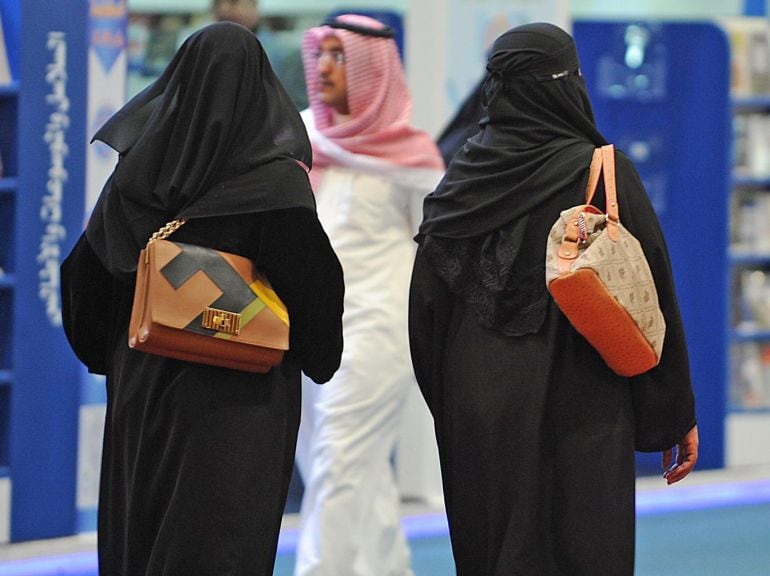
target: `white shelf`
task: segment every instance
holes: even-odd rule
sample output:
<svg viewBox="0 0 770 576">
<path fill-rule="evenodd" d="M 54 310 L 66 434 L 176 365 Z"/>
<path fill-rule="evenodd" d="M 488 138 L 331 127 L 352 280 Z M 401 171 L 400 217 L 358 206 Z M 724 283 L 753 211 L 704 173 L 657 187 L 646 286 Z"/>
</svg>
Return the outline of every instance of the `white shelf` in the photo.
<svg viewBox="0 0 770 576">
<path fill-rule="evenodd" d="M 770 410 L 752 411 L 745 411 L 729 412 L 726 419 L 725 439 L 726 445 L 726 463 L 727 467 L 750 465 L 766 464 L 770 463 L 770 443 L 766 442 L 770 428 Z"/>
</svg>

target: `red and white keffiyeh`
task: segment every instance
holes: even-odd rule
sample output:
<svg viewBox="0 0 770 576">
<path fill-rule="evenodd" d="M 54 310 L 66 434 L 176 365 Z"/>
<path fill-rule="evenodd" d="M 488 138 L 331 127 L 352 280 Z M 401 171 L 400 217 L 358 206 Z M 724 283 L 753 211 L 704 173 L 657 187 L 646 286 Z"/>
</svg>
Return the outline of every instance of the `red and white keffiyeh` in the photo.
<svg viewBox="0 0 770 576">
<path fill-rule="evenodd" d="M 311 179 L 315 187 L 325 167 L 332 165 L 390 164 L 405 168 L 420 168 L 443 171 L 443 161 L 435 144 L 428 134 L 410 125 L 412 101 L 395 41 L 391 38 L 368 36 L 345 29 L 323 25 L 306 31 L 303 40 L 303 55 L 312 122 L 308 122 L 308 129 L 313 147 L 313 167 Z M 334 125 L 333 110 L 320 99 L 316 56 L 322 40 L 329 36 L 337 36 L 344 48 L 348 103 L 350 119 Z M 378 21 L 361 15 L 347 14 L 336 17 L 338 21 L 365 28 L 382 29 L 386 27 Z"/>
</svg>

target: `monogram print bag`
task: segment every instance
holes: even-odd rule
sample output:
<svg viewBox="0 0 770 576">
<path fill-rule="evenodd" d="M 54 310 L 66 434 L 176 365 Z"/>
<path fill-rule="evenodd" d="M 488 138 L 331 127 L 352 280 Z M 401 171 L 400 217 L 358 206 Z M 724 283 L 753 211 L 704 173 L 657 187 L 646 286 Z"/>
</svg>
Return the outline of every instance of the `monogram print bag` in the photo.
<svg viewBox="0 0 770 576">
<path fill-rule="evenodd" d="M 572 324 L 595 348 L 613 371 L 622 376 L 633 376 L 647 371 L 659 364 L 665 333 L 665 321 L 659 307 L 657 293 L 650 269 L 638 240 L 620 222 L 615 178 L 614 149 L 612 144 L 596 149 L 591 164 L 585 204 L 563 211 L 551 230 L 547 241 L 546 262 L 546 282 L 550 293 L 559 307 Z M 607 206 L 606 213 L 590 204 L 596 189 L 600 173 L 603 173 Z"/>
</svg>

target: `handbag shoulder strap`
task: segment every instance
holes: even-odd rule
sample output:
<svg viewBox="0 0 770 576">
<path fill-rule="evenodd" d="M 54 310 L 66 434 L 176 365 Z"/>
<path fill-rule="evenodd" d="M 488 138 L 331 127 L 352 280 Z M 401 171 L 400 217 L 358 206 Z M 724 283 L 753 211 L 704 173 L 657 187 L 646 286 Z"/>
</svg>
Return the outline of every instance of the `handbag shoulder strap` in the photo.
<svg viewBox="0 0 770 576">
<path fill-rule="evenodd" d="M 612 240 L 617 241 L 619 236 L 618 227 L 619 221 L 619 209 L 617 197 L 614 154 L 614 146 L 610 144 L 601 147 L 602 161 L 602 167 L 604 180 L 606 200 L 606 210 L 609 236 Z"/>
<path fill-rule="evenodd" d="M 152 235 L 147 244 L 149 244 L 157 240 L 164 240 L 180 228 L 186 223 L 186 219 L 176 219 L 168 222 Z"/>
<path fill-rule="evenodd" d="M 145 264 L 149 264 L 150 255 L 148 248 L 154 242 L 158 240 L 164 240 L 182 226 L 186 221 L 186 219 L 176 219 L 168 222 L 152 235 L 148 241 L 145 247 L 140 254 L 140 261 L 143 255 Z"/>
<path fill-rule="evenodd" d="M 592 199 L 593 199 L 602 169 L 603 158 L 602 153 L 600 148 L 596 148 L 593 153 L 592 159 L 589 170 L 589 175 L 585 195 L 585 204 L 590 204 Z"/>
</svg>

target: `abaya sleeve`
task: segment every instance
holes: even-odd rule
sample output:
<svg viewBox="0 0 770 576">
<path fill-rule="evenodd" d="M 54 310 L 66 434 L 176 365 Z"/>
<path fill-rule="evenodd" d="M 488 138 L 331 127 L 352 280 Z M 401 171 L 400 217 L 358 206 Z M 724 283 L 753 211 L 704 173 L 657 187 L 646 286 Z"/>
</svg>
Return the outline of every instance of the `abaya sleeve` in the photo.
<svg viewBox="0 0 770 576">
<path fill-rule="evenodd" d="M 273 211 L 267 214 L 264 223 L 259 261 L 275 290 L 287 306 L 290 319 L 290 350 L 288 356 L 296 361 L 306 375 L 319 384 L 328 381 L 339 367 L 343 345 L 341 320 L 343 308 L 344 286 L 342 268 L 326 234 L 314 212 L 306 209 L 288 209 Z"/>
<path fill-rule="evenodd" d="M 62 319 L 65 334 L 75 354 L 86 366 L 91 373 L 106 374 L 109 354 L 114 334 L 115 319 L 119 310 L 119 298 L 120 290 L 116 281 L 103 266 L 83 233 L 61 266 Z"/>
<path fill-rule="evenodd" d="M 616 154 L 616 174 L 621 222 L 640 242 L 651 269 L 657 289 L 660 306 L 666 322 L 666 333 L 660 364 L 647 372 L 631 379 L 636 420 L 636 450 L 653 452 L 669 449 L 682 440 L 695 423 L 695 404 L 690 378 L 689 361 L 683 324 L 679 309 L 667 246 L 655 212 L 644 189 L 638 174 L 628 158 L 621 154 Z"/>
<path fill-rule="evenodd" d="M 446 348 L 453 297 L 445 282 L 435 274 L 420 249 L 418 249 L 413 268 L 409 298 L 409 336 L 410 350 L 415 376 L 425 401 L 434 417 L 441 412 L 438 404 L 442 397 L 440 387 L 443 380 L 444 352 Z"/>
</svg>

